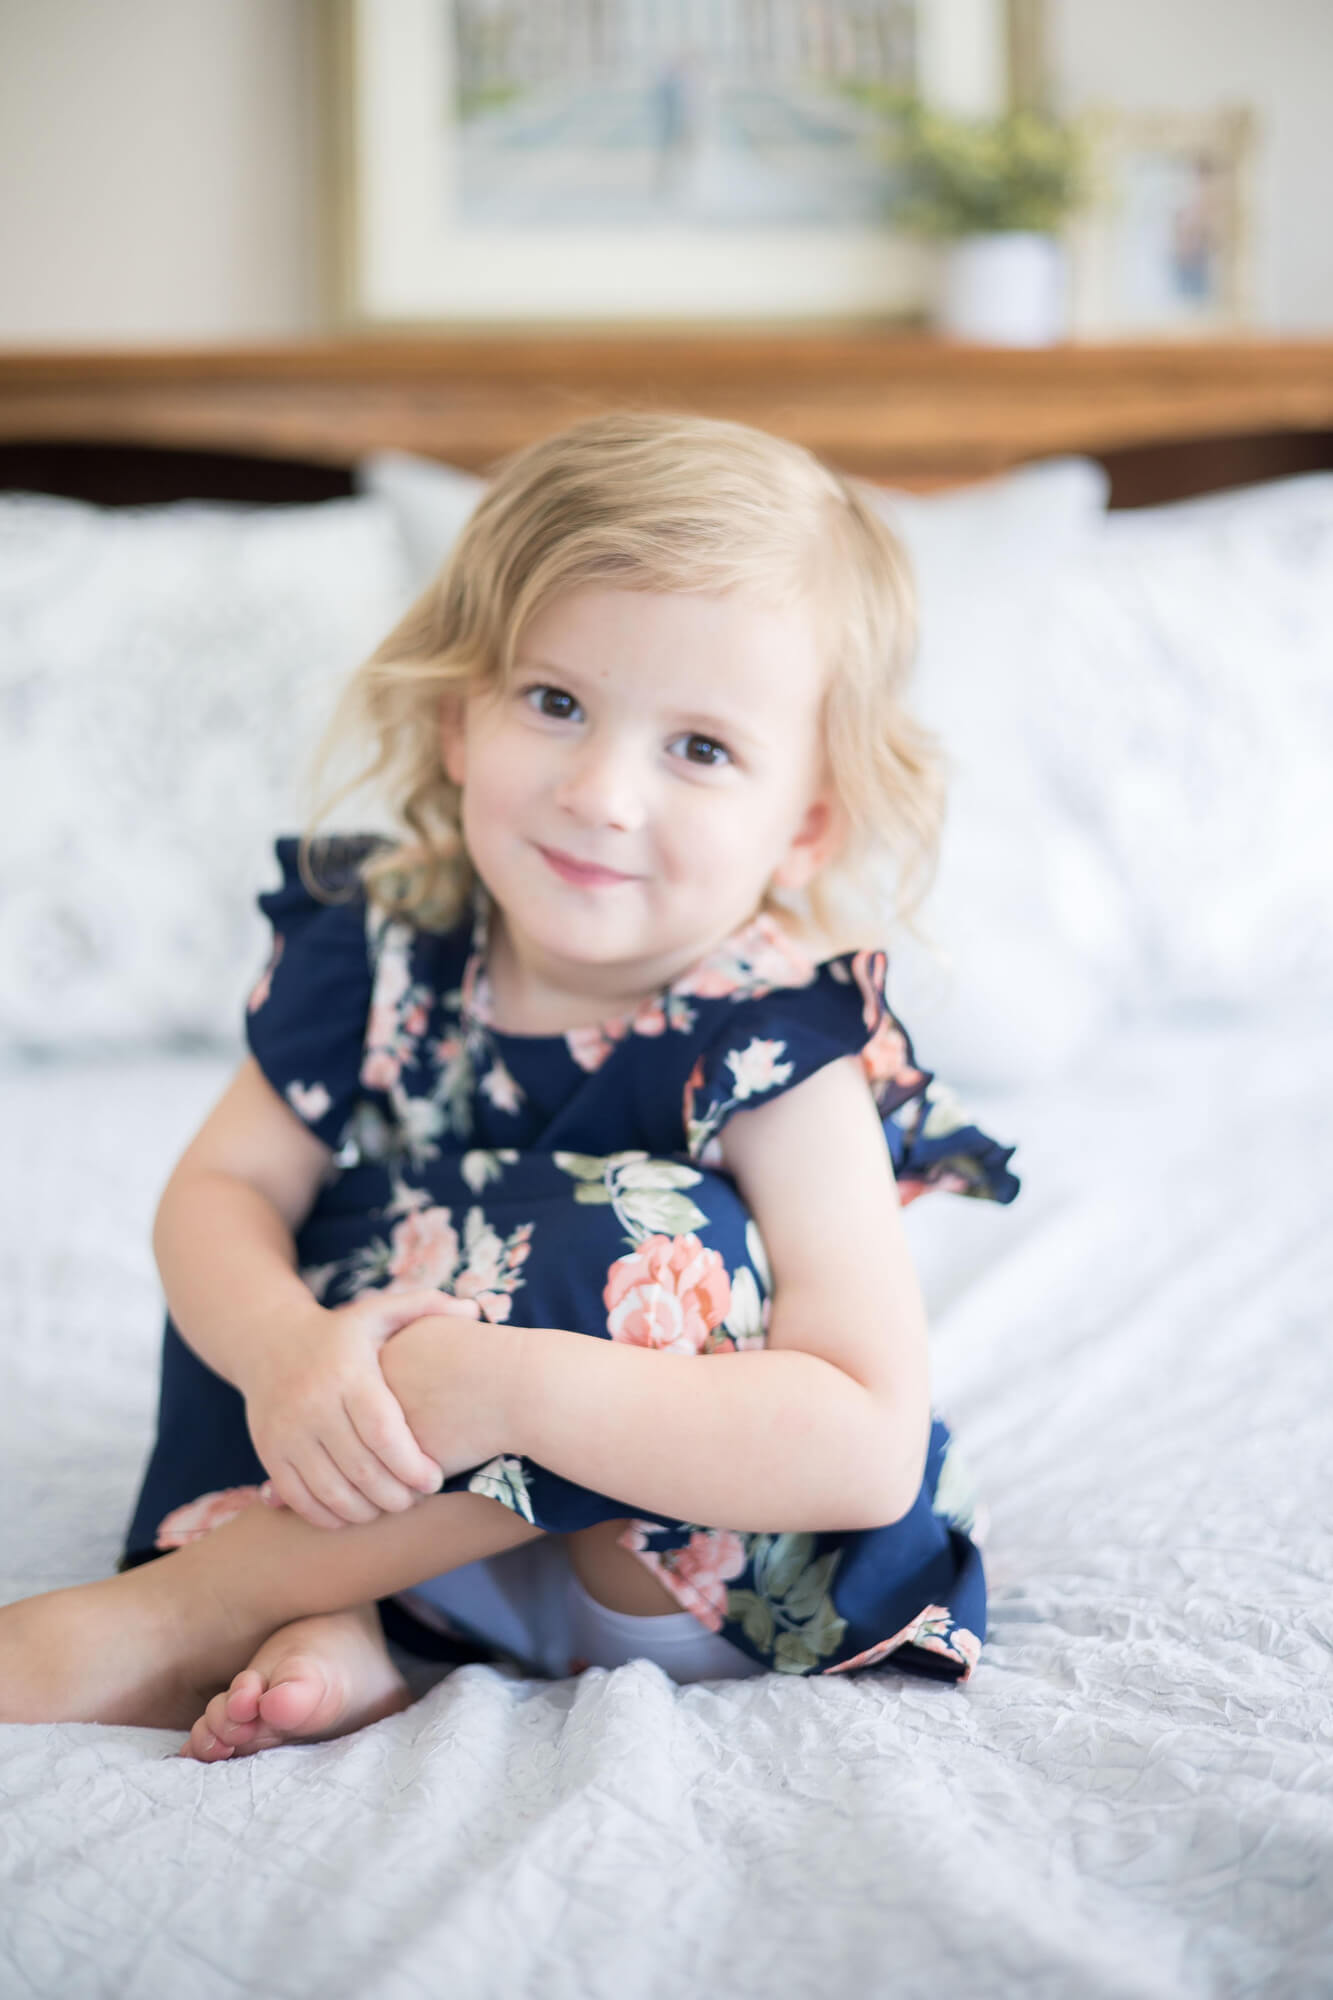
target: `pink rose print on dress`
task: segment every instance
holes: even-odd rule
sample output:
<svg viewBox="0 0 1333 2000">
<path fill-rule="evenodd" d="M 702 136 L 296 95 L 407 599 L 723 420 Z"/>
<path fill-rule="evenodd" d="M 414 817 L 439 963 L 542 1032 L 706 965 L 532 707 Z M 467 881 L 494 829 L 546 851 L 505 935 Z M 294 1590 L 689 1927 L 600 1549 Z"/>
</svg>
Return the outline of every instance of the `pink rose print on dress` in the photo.
<svg viewBox="0 0 1333 2000">
<path fill-rule="evenodd" d="M 666 1589 L 711 1632 L 719 1632 L 727 1613 L 727 1582 L 743 1575 L 747 1560 L 744 1540 L 735 1532 L 719 1529 L 696 1530 L 685 1547 L 660 1553 L 649 1550 L 644 1525 L 633 1521 L 616 1540 L 638 1557 Z"/>
<path fill-rule="evenodd" d="M 609 1022 L 604 1025 L 572 1029 L 566 1033 L 565 1040 L 569 1053 L 579 1068 L 588 1073 L 595 1073 L 610 1055 L 617 1041 L 624 1038 L 626 1030 L 624 1022 Z"/>
<path fill-rule="evenodd" d="M 963 1196 L 971 1192 L 971 1185 L 966 1176 L 952 1169 L 935 1170 L 929 1179 L 918 1178 L 900 1178 L 897 1183 L 900 1207 L 905 1207 L 923 1195 L 933 1190 L 953 1192 Z"/>
<path fill-rule="evenodd" d="M 723 1322 L 730 1307 L 731 1280 L 719 1252 L 705 1248 L 695 1234 L 671 1237 L 651 1235 L 632 1252 L 610 1265 L 603 1294 L 611 1339 L 661 1350 L 698 1354 L 712 1330 Z"/>
<path fill-rule="evenodd" d="M 775 989 L 808 986 L 816 976 L 814 961 L 771 915 L 765 913 L 714 949 L 701 963 L 672 984 L 672 993 L 695 998 L 722 998 L 741 995 L 760 997 Z"/>
<path fill-rule="evenodd" d="M 695 1024 L 696 1014 L 685 1002 L 690 999 L 759 997 L 775 989 L 809 985 L 817 975 L 814 962 L 771 916 L 764 914 L 717 946 L 709 955 L 670 984 L 661 994 L 646 999 L 630 1014 L 567 1032 L 565 1039 L 571 1057 L 585 1072 L 596 1072 L 626 1035 L 657 1037 L 672 1031 L 689 1032 Z"/>
<path fill-rule="evenodd" d="M 917 1090 L 926 1082 L 926 1073 L 908 1062 L 907 1036 L 888 1007 L 885 995 L 888 961 L 883 952 L 864 950 L 854 954 L 852 972 L 862 996 L 864 1023 L 871 1036 L 861 1051 L 861 1064 L 876 1098 L 883 1106 L 886 1099 L 901 1101 L 903 1094 Z"/>
<path fill-rule="evenodd" d="M 367 1052 L 360 1071 L 360 1080 L 367 1089 L 388 1092 L 398 1082 L 400 1064 L 388 1051 L 383 1049 L 375 1049 Z"/>
<path fill-rule="evenodd" d="M 272 978 L 283 953 L 284 939 L 282 933 L 275 933 L 271 954 L 267 964 L 251 991 L 247 1001 L 247 1012 L 256 1013 L 267 1001 L 270 995 Z"/>
<path fill-rule="evenodd" d="M 888 1083 L 914 1090 L 925 1082 L 925 1073 L 908 1063 L 906 1038 L 901 1028 L 891 1015 L 885 1015 L 870 1040 L 861 1051 L 861 1063 L 873 1090 L 878 1095 Z"/>
<path fill-rule="evenodd" d="M 402 924 L 388 925 L 379 952 L 359 1079 L 367 1089 L 389 1092 L 398 1084 L 404 1068 L 414 1059 L 415 1045 L 427 1028 L 433 996 L 429 988 L 411 982 L 409 929 Z"/>
<path fill-rule="evenodd" d="M 961 1661 L 965 1670 L 959 1675 L 959 1685 L 967 1680 L 980 1655 L 980 1641 L 968 1629 L 954 1626 L 947 1607 L 929 1604 L 908 1626 L 850 1659 L 821 1670 L 825 1674 L 834 1674 L 875 1665 L 896 1650 L 909 1643 L 942 1656 Z"/>
<path fill-rule="evenodd" d="M 253 1484 L 208 1493 L 170 1512 L 158 1526 L 154 1545 L 159 1550 L 175 1549 L 197 1540 L 234 1518 L 259 1499 L 259 1488 Z"/>
<path fill-rule="evenodd" d="M 407 952 L 390 930 L 380 955 L 367 1025 L 361 1081 L 369 1089 L 388 1090 L 398 1081 L 402 1064 L 402 1053 L 399 1044 L 399 1012 L 410 982 Z"/>
<path fill-rule="evenodd" d="M 980 1655 L 981 1647 L 980 1641 L 971 1631 L 955 1625 L 943 1639 L 929 1634 L 918 1635 L 916 1643 L 925 1649 L 949 1656 L 961 1655 L 966 1664 L 964 1673 L 960 1677 L 960 1682 L 967 1680 Z"/>
<path fill-rule="evenodd" d="M 884 985 L 887 968 L 886 954 L 868 949 L 856 952 L 852 961 L 852 973 L 862 996 L 864 1021 L 867 1031 L 873 1032 L 877 1027 L 885 1011 Z"/>
<path fill-rule="evenodd" d="M 630 1027 L 633 1033 L 649 1037 L 660 1036 L 666 1032 L 668 1021 L 666 1012 L 658 999 L 649 999 L 641 1003 L 631 1016 Z"/>
<path fill-rule="evenodd" d="M 410 1214 L 397 1224 L 391 1233 L 389 1268 L 392 1282 L 390 1288 L 418 1287 L 440 1289 L 447 1285 L 458 1262 L 459 1239 L 448 1208 L 427 1207 Z"/>
<path fill-rule="evenodd" d="M 484 1318 L 491 1323 L 508 1322 L 512 1308 L 511 1292 L 523 1281 L 516 1275 L 530 1253 L 533 1224 L 520 1225 L 506 1241 L 485 1221 L 481 1211 L 475 1208 L 469 1211 L 466 1228 L 466 1266 L 458 1275 L 452 1288 L 456 1297 L 475 1299 Z"/>
</svg>

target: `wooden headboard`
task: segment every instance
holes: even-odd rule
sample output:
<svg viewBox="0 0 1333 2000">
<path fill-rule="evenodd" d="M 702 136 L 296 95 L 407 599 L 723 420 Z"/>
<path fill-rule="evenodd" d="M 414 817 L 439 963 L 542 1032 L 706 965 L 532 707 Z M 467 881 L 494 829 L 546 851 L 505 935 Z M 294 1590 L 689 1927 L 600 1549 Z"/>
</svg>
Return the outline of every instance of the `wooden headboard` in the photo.
<svg viewBox="0 0 1333 2000">
<path fill-rule="evenodd" d="M 263 347 L 160 351 L 0 353 L 0 487 L 63 493 L 112 505 L 193 497 L 277 503 L 319 499 L 350 491 L 355 460 L 375 448 L 398 447 L 482 471 L 509 451 L 594 409 L 628 403 L 680 408 L 743 420 L 797 439 L 843 470 L 922 492 L 991 476 L 1023 461 L 1071 452 L 1094 456 L 1110 471 L 1112 506 L 1140 506 L 1333 464 L 1333 341 L 1244 341 L 1063 346 L 1039 350 L 978 348 L 888 333 L 635 333 L 613 332 L 340 339 Z"/>
</svg>

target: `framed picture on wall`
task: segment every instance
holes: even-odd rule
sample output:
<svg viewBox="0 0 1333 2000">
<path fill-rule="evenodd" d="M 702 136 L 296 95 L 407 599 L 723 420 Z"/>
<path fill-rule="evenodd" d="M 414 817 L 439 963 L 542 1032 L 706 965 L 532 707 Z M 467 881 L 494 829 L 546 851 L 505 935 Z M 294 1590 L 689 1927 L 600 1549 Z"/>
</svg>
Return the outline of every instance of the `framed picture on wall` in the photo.
<svg viewBox="0 0 1333 2000">
<path fill-rule="evenodd" d="M 338 158 L 334 198 L 340 320 L 346 325 L 812 322 L 923 318 L 930 299 L 931 251 L 893 226 L 897 178 L 884 153 L 895 101 L 909 93 L 992 117 L 1031 90 L 1040 53 L 1039 0 L 355 0 L 333 7 L 330 75 Z"/>
<path fill-rule="evenodd" d="M 1097 128 L 1099 200 L 1073 229 L 1075 332 L 1090 337 L 1194 337 L 1237 332 L 1255 323 L 1251 181 L 1258 120 L 1250 107 L 1232 106 L 1204 114 L 1131 114 L 1101 106 L 1092 116 Z"/>
</svg>

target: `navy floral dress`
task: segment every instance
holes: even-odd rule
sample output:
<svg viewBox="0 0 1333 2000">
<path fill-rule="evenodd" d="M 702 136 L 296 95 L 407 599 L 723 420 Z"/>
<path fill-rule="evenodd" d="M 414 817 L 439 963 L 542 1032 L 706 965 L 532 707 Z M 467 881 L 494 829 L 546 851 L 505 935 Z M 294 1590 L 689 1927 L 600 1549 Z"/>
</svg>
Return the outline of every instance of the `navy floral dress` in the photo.
<svg viewBox="0 0 1333 2000">
<path fill-rule="evenodd" d="M 885 955 L 869 950 L 811 962 L 771 918 L 760 916 L 630 1016 L 562 1035 L 511 1035 L 495 1028 L 486 969 L 487 897 L 478 889 L 468 918 L 448 934 L 419 930 L 367 903 L 357 872 L 373 841 L 333 838 L 317 848 L 317 876 L 340 900 L 317 900 L 300 881 L 295 840 L 277 842 L 283 885 L 258 899 L 274 930 L 271 958 L 248 1003 L 247 1041 L 268 1080 L 334 1155 L 334 1167 L 296 1241 L 303 1280 L 329 1306 L 377 1286 L 428 1286 L 476 1299 L 485 1320 L 573 1328 L 595 1337 L 699 1356 L 765 1345 L 770 1285 L 763 1243 L 722 1163 L 717 1136 L 730 1115 L 790 1089 L 830 1062 L 858 1052 L 876 1097 L 904 1205 L 932 1188 L 1008 1204 L 1019 1191 L 1005 1148 L 968 1121 L 951 1093 L 916 1063 L 910 1039 L 887 1005 Z M 895 1524 L 865 1531 L 742 1533 L 649 1514 L 509 1453 L 447 1479 L 445 1488 L 486 1494 L 551 1533 L 627 1517 L 620 1539 L 699 1622 L 774 1672 L 835 1673 L 885 1662 L 935 1679 L 966 1680 L 986 1631 L 981 1519 L 949 1429 L 934 1416 L 924 1479 L 913 1510 Z M 127 1541 L 123 1568 L 195 1538 L 254 1501 L 265 1471 L 252 1450 L 240 1395 L 193 1355 L 167 1320 L 159 1432 Z M 397 1606 L 390 1634 L 413 1644 L 412 1620 Z"/>
</svg>

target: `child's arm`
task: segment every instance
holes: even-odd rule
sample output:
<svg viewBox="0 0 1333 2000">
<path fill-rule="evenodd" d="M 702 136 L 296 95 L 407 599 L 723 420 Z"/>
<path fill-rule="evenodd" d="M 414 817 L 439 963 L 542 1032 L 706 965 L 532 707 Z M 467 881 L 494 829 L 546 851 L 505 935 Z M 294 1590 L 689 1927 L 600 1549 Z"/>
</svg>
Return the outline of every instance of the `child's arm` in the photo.
<svg viewBox="0 0 1333 2000">
<path fill-rule="evenodd" d="M 298 1274 L 294 1234 L 311 1208 L 330 1167 L 331 1151 L 306 1128 L 248 1057 L 176 1166 L 158 1206 L 153 1242 L 169 1310 L 183 1337 L 201 1358 L 245 1397 L 252 1438 L 280 1497 L 315 1526 L 373 1520 L 381 1509 L 400 1511 L 440 1485 L 441 1469 L 421 1451 L 395 1398 L 384 1382 L 377 1353 L 385 1340 L 410 1320 L 432 1312 L 464 1309 L 439 1294 L 396 1293 L 330 1311 L 320 1306 Z"/>
<path fill-rule="evenodd" d="M 487 1328 L 484 1337 L 510 1336 L 506 1371 L 507 1445 L 556 1473 L 646 1511 L 740 1531 L 851 1530 L 890 1523 L 911 1508 L 923 1477 L 930 1422 L 925 1310 L 906 1240 L 886 1139 L 857 1057 L 824 1068 L 766 1105 L 733 1116 L 721 1135 L 724 1159 L 761 1231 L 773 1273 L 773 1301 L 767 1348 L 695 1358 L 549 1329 Z"/>
</svg>

